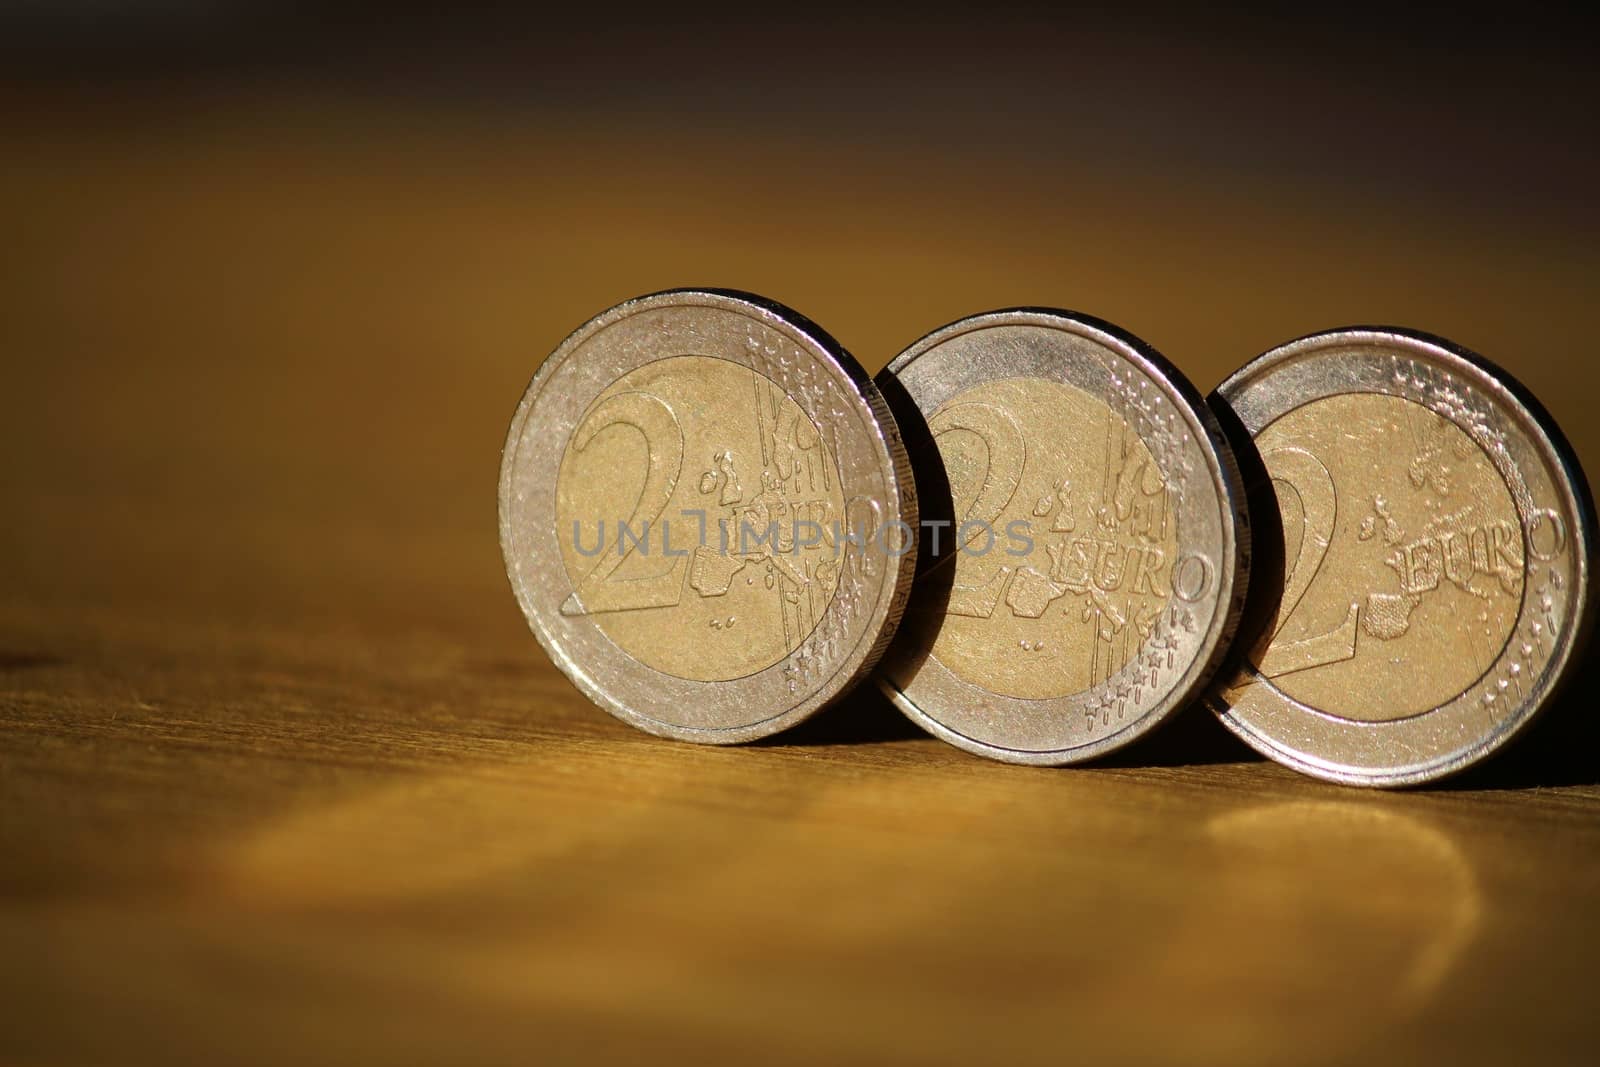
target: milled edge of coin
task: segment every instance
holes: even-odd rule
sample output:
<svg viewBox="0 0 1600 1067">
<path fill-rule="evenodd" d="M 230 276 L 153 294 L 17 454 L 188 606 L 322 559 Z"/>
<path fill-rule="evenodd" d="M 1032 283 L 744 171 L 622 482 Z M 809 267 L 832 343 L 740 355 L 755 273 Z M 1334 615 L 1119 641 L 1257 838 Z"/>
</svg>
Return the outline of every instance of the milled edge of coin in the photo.
<svg viewBox="0 0 1600 1067">
<path fill-rule="evenodd" d="M 1548 467 L 1558 475 L 1551 482 L 1560 488 L 1575 520 L 1567 536 L 1580 545 L 1573 550 L 1577 607 L 1561 648 L 1541 674 L 1544 687 L 1537 700 L 1521 704 L 1521 711 L 1475 743 L 1442 756 L 1387 770 L 1355 767 L 1293 749 L 1238 718 L 1224 694 L 1224 688 L 1261 680 L 1240 642 L 1235 655 L 1203 700 L 1228 729 L 1264 756 L 1307 775 L 1337 784 L 1376 788 L 1401 788 L 1434 783 L 1478 765 L 1521 735 L 1570 683 L 1573 666 L 1592 638 L 1597 607 L 1589 586 L 1597 558 L 1594 503 L 1584 470 L 1555 419 L 1529 389 L 1511 373 L 1489 359 L 1437 335 L 1406 327 L 1356 324 L 1309 334 L 1275 347 L 1247 362 L 1218 386 L 1207 400 L 1228 414 L 1251 440 L 1266 427 L 1250 428 L 1235 413 L 1233 400 L 1249 382 L 1319 349 L 1341 345 L 1395 346 L 1399 355 L 1430 358 L 1445 368 L 1470 372 L 1475 385 L 1512 415 Z M 1299 705 L 1267 684 L 1273 693 L 1294 707 Z M 1350 732 L 1369 729 L 1373 724 L 1350 724 Z M 1523 526 L 1525 560 L 1527 531 L 1525 516 L 1518 516 Z M 1410 717 L 1415 720 L 1433 714 L 1438 708 Z M 1329 718 L 1312 708 L 1306 713 Z M 1477 689 L 1482 677 L 1464 692 Z M 1530 592 L 1524 584 L 1524 606 Z"/>
<path fill-rule="evenodd" d="M 788 337 L 838 374 L 864 405 L 858 414 L 872 442 L 890 499 L 882 502 L 915 534 L 918 526 L 915 485 L 896 421 L 869 375 L 839 342 L 808 318 L 780 303 L 735 289 L 690 287 L 660 291 L 630 299 L 601 312 L 570 333 L 542 362 L 519 399 L 502 448 L 498 500 L 500 546 L 509 581 L 528 626 L 554 664 L 597 706 L 641 731 L 676 740 L 713 744 L 737 744 L 771 736 L 810 717 L 852 688 L 870 673 L 891 641 L 909 597 L 916 557 L 915 542 L 885 570 L 884 585 L 862 637 L 840 661 L 840 666 L 788 708 L 754 722 L 726 727 L 701 729 L 665 722 L 613 698 L 543 627 L 532 593 L 519 578 L 512 548 L 513 531 L 508 505 L 513 489 L 518 446 L 543 389 L 558 367 L 594 334 L 633 315 L 661 307 L 705 306 L 742 315 Z M 777 662 L 784 664 L 807 645 L 803 643 Z M 713 690 L 730 682 L 693 683 Z M 830 457 L 838 468 L 840 457 Z"/>
<path fill-rule="evenodd" d="M 1113 352 L 1168 395 L 1177 410 L 1183 412 L 1217 494 L 1223 558 L 1217 567 L 1218 607 L 1196 658 L 1163 703 L 1125 726 L 1088 744 L 1053 750 L 1022 750 L 989 744 L 952 729 L 921 708 L 880 670 L 874 679 L 879 688 L 899 710 L 934 736 L 970 753 L 1006 763 L 1040 766 L 1064 766 L 1088 761 L 1127 746 L 1173 718 L 1177 712 L 1200 697 L 1227 659 L 1232 639 L 1244 611 L 1249 584 L 1251 552 L 1250 518 L 1241 473 L 1229 442 L 1202 394 L 1176 366 L 1148 343 L 1115 324 L 1084 313 L 1052 307 L 1023 306 L 978 313 L 944 325 L 913 342 L 887 365 L 879 376 L 895 378 L 919 356 L 962 334 L 1000 325 L 1036 325 L 1079 335 Z M 917 433 L 923 433 L 930 413 L 914 410 L 900 415 L 902 420 L 918 417 Z"/>
</svg>

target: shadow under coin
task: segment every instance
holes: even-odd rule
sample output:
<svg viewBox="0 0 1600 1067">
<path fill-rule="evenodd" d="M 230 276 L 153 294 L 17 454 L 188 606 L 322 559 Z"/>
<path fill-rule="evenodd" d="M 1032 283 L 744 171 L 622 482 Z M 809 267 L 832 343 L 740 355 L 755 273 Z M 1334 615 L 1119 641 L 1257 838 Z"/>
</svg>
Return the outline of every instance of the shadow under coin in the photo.
<svg viewBox="0 0 1600 1067">
<path fill-rule="evenodd" d="M 789 730 L 752 742 L 749 747 L 813 747 L 905 741 L 929 736 L 892 705 L 870 678 L 861 682 L 834 704 Z"/>
<path fill-rule="evenodd" d="M 1260 763 L 1267 759 L 1229 732 L 1207 708 L 1196 702 L 1179 710 L 1169 720 L 1125 748 L 1115 750 L 1082 766 L 1101 768 L 1171 767 Z"/>
</svg>

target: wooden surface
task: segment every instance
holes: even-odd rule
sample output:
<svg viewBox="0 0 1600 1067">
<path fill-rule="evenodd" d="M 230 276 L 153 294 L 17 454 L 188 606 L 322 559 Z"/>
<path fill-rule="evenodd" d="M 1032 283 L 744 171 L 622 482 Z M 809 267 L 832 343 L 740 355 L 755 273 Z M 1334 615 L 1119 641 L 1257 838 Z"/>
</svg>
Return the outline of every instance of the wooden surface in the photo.
<svg viewBox="0 0 1600 1067">
<path fill-rule="evenodd" d="M 676 284 L 729 284 L 771 294 L 821 321 L 874 368 L 927 328 L 993 305 L 1076 306 L 1142 333 L 1208 388 L 1248 356 L 1299 333 L 1363 320 L 1431 328 L 1505 362 L 1545 399 L 1593 466 L 1600 434 L 1591 415 L 1595 241 L 1558 206 L 1381 194 L 1260 175 L 1036 165 L 767 135 L 759 147 L 709 131 L 523 119 L 472 124 L 246 94 L 202 107 L 66 105 L 7 134 L 0 177 L 8 247 L 0 262 L 5 520 L 0 531 L 0 1063 L 1109 1062 L 1592 1062 L 1600 826 L 1590 705 L 1574 695 L 1539 734 L 1481 773 L 1442 789 L 1380 795 L 1319 784 L 1256 758 L 1198 711 L 1110 763 L 1059 772 L 991 765 L 918 734 L 870 693 L 773 742 L 727 750 L 668 743 L 629 730 L 587 704 L 546 661 L 517 613 L 497 556 L 493 489 L 504 424 L 535 365 L 572 327 L 617 299 Z"/>
</svg>

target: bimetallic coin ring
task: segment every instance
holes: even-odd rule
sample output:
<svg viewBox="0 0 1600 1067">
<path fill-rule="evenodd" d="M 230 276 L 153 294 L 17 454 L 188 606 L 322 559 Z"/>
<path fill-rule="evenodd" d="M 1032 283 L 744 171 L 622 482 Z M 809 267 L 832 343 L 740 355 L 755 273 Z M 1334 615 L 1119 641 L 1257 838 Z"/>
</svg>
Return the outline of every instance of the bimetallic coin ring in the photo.
<svg viewBox="0 0 1600 1067">
<path fill-rule="evenodd" d="M 879 685 L 902 711 L 938 737 L 978 755 L 1015 763 L 1066 764 L 1101 755 L 1141 736 L 1198 693 L 1221 661 L 1239 618 L 1245 592 L 1250 541 L 1244 493 L 1231 453 L 1201 395 L 1151 347 L 1106 322 L 1062 310 L 1016 309 L 982 314 L 949 325 L 912 344 L 879 377 L 905 421 L 925 419 L 912 456 L 927 521 L 942 496 L 951 518 L 943 556 L 924 558 L 906 621 L 878 674 Z"/>
<path fill-rule="evenodd" d="M 1253 438 L 1270 481 L 1263 507 L 1276 510 L 1283 532 L 1282 574 L 1270 576 L 1281 593 L 1267 629 L 1220 680 L 1208 700 L 1226 725 L 1264 754 L 1311 775 L 1348 784 L 1403 787 L 1460 771 L 1507 743 L 1545 706 L 1586 640 L 1593 611 L 1589 591 L 1594 543 L 1592 507 L 1584 477 L 1552 420 L 1522 387 L 1493 364 L 1439 338 L 1392 327 L 1357 327 L 1309 336 L 1266 353 L 1222 383 L 1212 401 L 1229 408 Z"/>
<path fill-rule="evenodd" d="M 834 340 L 802 316 L 756 296 L 721 290 L 679 290 L 633 299 L 596 317 L 567 338 L 536 373 L 516 412 L 504 448 L 499 489 L 500 537 L 509 579 L 532 630 L 553 660 L 590 699 L 631 725 L 656 734 L 695 742 L 734 743 L 770 735 L 809 716 L 870 672 L 895 629 L 911 585 L 917 516 L 914 488 L 896 426 L 868 376 Z"/>
</svg>

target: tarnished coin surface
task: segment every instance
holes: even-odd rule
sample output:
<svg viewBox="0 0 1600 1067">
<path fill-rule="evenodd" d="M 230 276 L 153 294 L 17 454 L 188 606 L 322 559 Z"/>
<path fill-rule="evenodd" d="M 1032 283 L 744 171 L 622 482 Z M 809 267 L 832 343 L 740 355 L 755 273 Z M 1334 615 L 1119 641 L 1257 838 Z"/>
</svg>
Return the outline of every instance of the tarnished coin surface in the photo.
<svg viewBox="0 0 1600 1067">
<path fill-rule="evenodd" d="M 1266 353 L 1222 383 L 1213 398 L 1253 438 L 1266 475 L 1264 510 L 1281 521 L 1282 564 L 1269 575 L 1264 531 L 1257 580 L 1276 596 L 1270 620 L 1207 698 L 1224 723 L 1261 752 L 1308 774 L 1353 785 L 1396 786 L 1424 782 L 1461 770 L 1502 746 L 1544 706 L 1588 634 L 1593 517 L 1586 481 L 1554 423 L 1527 392 L 1498 367 L 1441 339 L 1402 329 L 1361 327 L 1312 335 Z"/>
<path fill-rule="evenodd" d="M 908 616 L 879 673 L 880 687 L 907 715 L 944 740 L 982 756 L 1019 763 L 1066 764 L 1109 752 L 1148 731 L 1201 689 L 1224 654 L 1243 603 L 1250 541 L 1243 492 L 1230 451 L 1198 392 L 1152 348 L 1108 323 L 1061 310 L 1018 309 L 980 314 L 935 331 L 900 354 L 878 378 L 906 432 L 923 504 L 923 551 Z"/>
<path fill-rule="evenodd" d="M 897 623 L 910 587 L 917 518 L 915 492 L 896 425 L 868 376 L 834 340 L 802 316 L 748 293 L 683 290 L 641 297 L 600 314 L 568 337 L 537 371 L 516 412 L 504 448 L 499 490 L 501 544 L 512 587 L 533 631 L 556 664 L 595 703 L 642 730 L 691 742 L 730 743 L 767 736 L 804 719 L 872 670 Z"/>
</svg>

